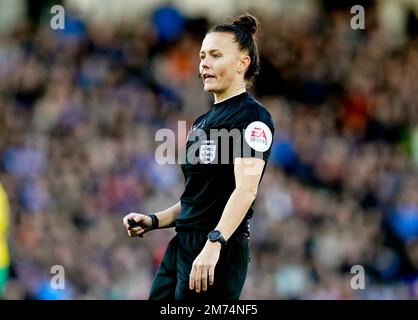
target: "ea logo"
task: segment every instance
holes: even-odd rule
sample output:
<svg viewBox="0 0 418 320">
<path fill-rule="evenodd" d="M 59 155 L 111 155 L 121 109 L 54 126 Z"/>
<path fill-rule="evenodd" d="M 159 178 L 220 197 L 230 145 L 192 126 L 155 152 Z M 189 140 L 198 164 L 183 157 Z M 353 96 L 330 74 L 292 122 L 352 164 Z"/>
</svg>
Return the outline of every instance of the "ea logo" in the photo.
<svg viewBox="0 0 418 320">
<path fill-rule="evenodd" d="M 250 147 L 259 152 L 263 152 L 267 151 L 270 147 L 272 143 L 272 135 L 271 131 L 268 126 L 264 123 L 259 121 L 255 121 L 248 125 L 248 126 L 245 130 L 245 140 Z"/>
</svg>

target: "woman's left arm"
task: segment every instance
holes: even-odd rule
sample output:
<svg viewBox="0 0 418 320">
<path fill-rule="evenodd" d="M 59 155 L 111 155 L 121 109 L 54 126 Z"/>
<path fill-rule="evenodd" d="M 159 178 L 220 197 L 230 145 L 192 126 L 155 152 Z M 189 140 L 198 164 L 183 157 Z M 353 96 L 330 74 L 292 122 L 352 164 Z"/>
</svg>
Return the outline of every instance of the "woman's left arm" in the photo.
<svg viewBox="0 0 418 320">
<path fill-rule="evenodd" d="M 264 159 L 252 158 L 237 158 L 234 167 L 234 171 L 236 186 L 225 207 L 220 220 L 215 229 L 221 232 L 225 240 L 228 240 L 238 227 L 242 221 L 256 197 L 259 184 L 265 163 Z M 208 282 L 211 286 L 214 282 L 214 270 L 219 258 L 221 247 L 221 243 L 207 240 L 204 247 L 193 263 L 190 275 L 189 286 L 191 290 L 195 290 L 200 293 L 200 290 L 206 291 Z"/>
</svg>

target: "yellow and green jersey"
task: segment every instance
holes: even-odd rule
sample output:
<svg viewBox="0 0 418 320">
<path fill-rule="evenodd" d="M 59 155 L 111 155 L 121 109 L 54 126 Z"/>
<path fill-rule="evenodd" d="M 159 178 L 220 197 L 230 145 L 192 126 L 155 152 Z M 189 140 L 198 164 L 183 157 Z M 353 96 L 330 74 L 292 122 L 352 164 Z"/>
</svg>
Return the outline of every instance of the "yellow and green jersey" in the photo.
<svg viewBox="0 0 418 320">
<path fill-rule="evenodd" d="M 0 182 L 0 298 L 3 293 L 3 289 L 6 282 L 8 276 L 8 272 L 10 261 L 10 259 L 7 242 L 7 232 L 9 225 L 9 204 L 7 195 L 3 187 Z"/>
<path fill-rule="evenodd" d="M 3 187 L 0 182 L 0 268 L 7 267 L 9 264 L 9 256 L 7 246 L 7 232 L 9 225 L 9 204 L 7 195 Z"/>
</svg>

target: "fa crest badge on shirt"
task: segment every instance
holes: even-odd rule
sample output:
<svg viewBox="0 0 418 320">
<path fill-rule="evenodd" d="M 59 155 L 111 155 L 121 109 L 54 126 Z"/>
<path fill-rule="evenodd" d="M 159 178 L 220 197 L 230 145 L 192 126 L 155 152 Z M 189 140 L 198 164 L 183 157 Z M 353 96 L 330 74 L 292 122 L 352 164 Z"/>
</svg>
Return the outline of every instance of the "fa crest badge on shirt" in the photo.
<svg viewBox="0 0 418 320">
<path fill-rule="evenodd" d="M 200 147 L 199 155 L 200 159 L 203 164 L 209 164 L 215 160 L 216 154 L 216 147 L 217 147 L 214 141 L 215 140 L 205 140 L 201 142 L 203 143 Z"/>
</svg>

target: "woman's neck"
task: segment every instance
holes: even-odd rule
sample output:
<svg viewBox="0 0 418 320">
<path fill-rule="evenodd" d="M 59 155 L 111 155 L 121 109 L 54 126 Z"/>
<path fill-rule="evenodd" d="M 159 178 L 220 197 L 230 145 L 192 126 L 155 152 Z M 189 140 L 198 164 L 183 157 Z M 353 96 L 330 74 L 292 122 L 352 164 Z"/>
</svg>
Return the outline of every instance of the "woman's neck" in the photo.
<svg viewBox="0 0 418 320">
<path fill-rule="evenodd" d="M 221 93 L 214 93 L 214 103 L 216 104 L 226 100 L 230 98 L 238 95 L 244 92 L 246 92 L 246 88 L 245 85 L 237 88 L 235 88 L 231 90 L 227 90 Z"/>
</svg>

